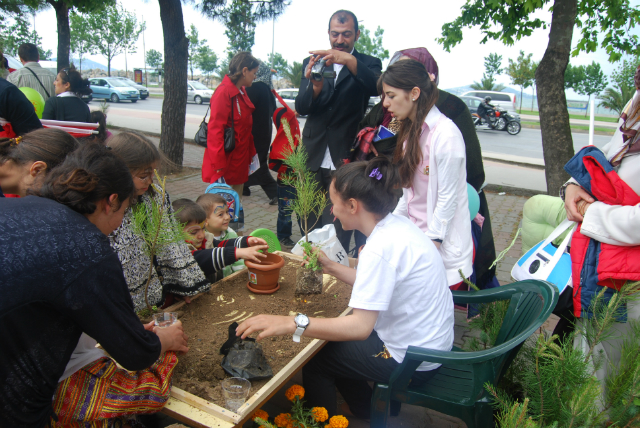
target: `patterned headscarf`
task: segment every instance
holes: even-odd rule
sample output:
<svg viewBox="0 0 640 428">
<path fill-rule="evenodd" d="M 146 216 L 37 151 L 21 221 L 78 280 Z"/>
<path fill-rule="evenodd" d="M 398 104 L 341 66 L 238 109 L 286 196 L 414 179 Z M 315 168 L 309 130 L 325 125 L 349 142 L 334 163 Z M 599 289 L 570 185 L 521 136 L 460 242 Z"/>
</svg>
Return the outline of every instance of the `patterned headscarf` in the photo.
<svg viewBox="0 0 640 428">
<path fill-rule="evenodd" d="M 271 90 L 272 88 L 272 75 L 270 66 L 264 63 L 266 62 L 261 62 L 257 73 L 255 81 L 258 82 L 262 82 L 268 85 Z"/>
<path fill-rule="evenodd" d="M 394 54 L 391 59 L 389 65 L 394 63 L 403 57 L 408 57 L 422 63 L 425 67 L 428 73 L 433 75 L 435 79 L 433 79 L 437 87 L 439 80 L 439 75 L 437 62 L 435 60 L 426 48 L 423 47 L 419 48 L 414 48 L 402 50 L 395 53 Z"/>
<path fill-rule="evenodd" d="M 634 81 L 636 89 L 636 94 L 632 100 L 627 106 L 621 116 L 623 123 L 620 127 L 623 140 L 623 144 L 619 151 L 611 160 L 612 166 L 618 166 L 624 157 L 632 154 L 636 154 L 640 152 L 640 144 L 636 143 L 640 140 L 640 134 L 638 131 L 638 124 L 640 121 L 640 64 L 635 71 Z"/>
</svg>

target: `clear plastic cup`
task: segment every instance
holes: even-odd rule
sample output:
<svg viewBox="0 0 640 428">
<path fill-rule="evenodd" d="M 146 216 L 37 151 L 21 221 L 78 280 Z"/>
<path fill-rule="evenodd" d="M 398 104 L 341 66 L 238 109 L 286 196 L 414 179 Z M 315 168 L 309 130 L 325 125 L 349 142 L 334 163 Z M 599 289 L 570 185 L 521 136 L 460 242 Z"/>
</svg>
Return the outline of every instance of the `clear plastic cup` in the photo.
<svg viewBox="0 0 640 428">
<path fill-rule="evenodd" d="M 155 326 L 162 328 L 167 327 L 175 323 L 178 319 L 177 313 L 173 312 L 165 312 L 163 313 L 159 313 L 153 314 L 153 319 Z"/>
<path fill-rule="evenodd" d="M 222 380 L 221 385 L 226 406 L 227 409 L 235 413 L 245 402 L 250 391 L 251 383 L 246 379 L 238 377 L 233 377 Z"/>
</svg>

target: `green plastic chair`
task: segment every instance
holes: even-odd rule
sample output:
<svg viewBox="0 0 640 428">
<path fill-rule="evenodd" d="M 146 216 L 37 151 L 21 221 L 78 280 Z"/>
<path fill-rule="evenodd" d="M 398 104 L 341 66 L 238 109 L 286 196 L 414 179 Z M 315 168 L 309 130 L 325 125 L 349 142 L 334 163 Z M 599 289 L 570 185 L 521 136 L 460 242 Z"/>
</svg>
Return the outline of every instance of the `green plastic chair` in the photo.
<svg viewBox="0 0 640 428">
<path fill-rule="evenodd" d="M 526 280 L 492 289 L 477 291 L 452 291 L 454 303 L 486 303 L 502 300 L 510 300 L 510 305 L 493 348 L 476 352 L 463 352 L 456 347 L 448 352 L 409 346 L 402 364 L 392 374 L 388 384 L 376 384 L 372 398 L 371 427 L 378 428 L 386 427 L 389 406 L 391 401 L 426 407 L 462 419 L 469 428 L 494 427 L 490 396 L 483 385 L 488 382 L 495 386 L 508 368 L 525 340 L 529 337 L 547 320 L 558 300 L 558 290 L 552 283 L 535 280 Z M 425 385 L 414 387 L 410 386 L 410 380 L 417 367 L 424 361 L 442 364 L 437 374 Z"/>
<path fill-rule="evenodd" d="M 269 247 L 268 249 L 268 253 L 272 253 L 275 251 L 281 251 L 281 246 L 279 241 L 277 237 L 271 230 L 264 228 L 259 228 L 250 233 L 250 236 L 257 237 L 264 239 L 267 243 Z"/>
</svg>

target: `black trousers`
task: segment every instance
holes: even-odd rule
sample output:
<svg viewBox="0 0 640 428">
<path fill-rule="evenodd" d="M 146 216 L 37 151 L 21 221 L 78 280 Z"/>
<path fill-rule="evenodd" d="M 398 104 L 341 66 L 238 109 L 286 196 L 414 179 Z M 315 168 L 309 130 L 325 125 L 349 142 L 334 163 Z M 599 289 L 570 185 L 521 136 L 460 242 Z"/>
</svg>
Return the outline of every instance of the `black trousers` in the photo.
<svg viewBox="0 0 640 428">
<path fill-rule="evenodd" d="M 314 229 L 318 229 L 328 224 L 334 224 L 336 230 L 336 234 L 345 251 L 349 252 L 349 246 L 353 230 L 343 230 L 341 223 L 332 213 L 332 206 L 329 202 L 322 215 L 315 225 Z M 329 199 L 329 191 L 332 180 L 332 170 L 324 168 L 320 168 L 314 172 L 316 181 L 322 189 L 326 191 L 328 201 Z M 316 220 L 316 216 L 310 216 L 308 224 L 313 225 Z"/>
<path fill-rule="evenodd" d="M 392 358 L 384 358 L 380 356 L 384 351 L 384 345 L 374 330 L 365 341 L 329 342 L 303 368 L 303 385 L 305 389 L 305 399 L 308 407 L 326 407 L 330 417 L 337 414 L 337 401 L 336 386 L 347 403 L 352 413 L 358 417 L 368 419 L 370 415 L 372 394 L 372 390 L 367 381 L 382 382 L 388 382 L 393 370 L 400 365 Z M 437 370 L 415 373 L 412 379 L 412 384 L 417 385 L 426 383 L 436 374 Z"/>
<path fill-rule="evenodd" d="M 249 188 L 252 186 L 260 185 L 267 196 L 270 199 L 277 197 L 277 183 L 271 175 L 270 171 L 267 163 L 261 163 L 260 168 L 248 177 L 248 181 L 244 185 L 245 188 Z"/>
</svg>

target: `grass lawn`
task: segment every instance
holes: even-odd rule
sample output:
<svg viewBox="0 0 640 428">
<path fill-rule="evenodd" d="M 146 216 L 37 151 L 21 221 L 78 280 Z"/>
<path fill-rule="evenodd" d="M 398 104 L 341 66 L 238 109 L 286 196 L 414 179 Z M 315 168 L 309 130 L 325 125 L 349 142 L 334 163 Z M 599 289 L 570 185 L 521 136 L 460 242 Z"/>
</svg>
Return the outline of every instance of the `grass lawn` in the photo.
<svg viewBox="0 0 640 428">
<path fill-rule="evenodd" d="M 619 118 L 607 116 L 595 116 L 595 120 L 598 121 L 617 123 Z M 523 109 L 518 111 L 519 114 L 531 115 L 540 116 L 538 111 L 527 110 Z M 589 120 L 589 115 L 585 116 L 581 114 L 569 114 L 570 119 L 576 119 Z"/>
<path fill-rule="evenodd" d="M 594 127 L 594 131 L 602 134 L 609 135 L 613 135 L 615 130 L 611 128 L 598 127 Z M 571 130 L 573 131 L 577 130 L 584 131 L 589 131 L 589 125 L 579 125 L 571 124 Z M 532 121 L 522 121 L 521 125 L 532 126 L 539 129 L 541 123 Z"/>
<path fill-rule="evenodd" d="M 156 94 L 150 93 L 149 96 L 151 98 L 164 98 L 164 95 L 162 94 Z"/>
</svg>

